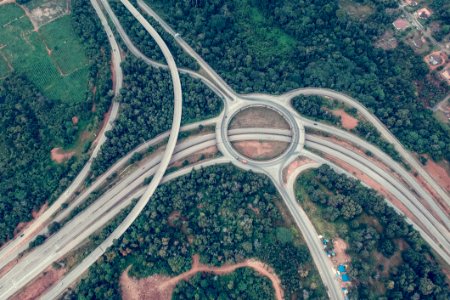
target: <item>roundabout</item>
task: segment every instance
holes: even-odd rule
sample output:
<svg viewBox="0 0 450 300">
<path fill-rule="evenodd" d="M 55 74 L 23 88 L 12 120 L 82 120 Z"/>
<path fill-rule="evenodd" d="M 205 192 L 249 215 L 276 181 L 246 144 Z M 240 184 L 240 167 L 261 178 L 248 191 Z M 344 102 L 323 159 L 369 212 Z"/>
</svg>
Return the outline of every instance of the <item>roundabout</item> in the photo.
<svg viewBox="0 0 450 300">
<path fill-rule="evenodd" d="M 234 159 L 236 159 L 242 163 L 262 167 L 269 167 L 281 164 L 295 153 L 299 153 L 303 148 L 305 141 L 305 137 L 303 125 L 299 121 L 293 117 L 289 111 L 279 104 L 265 99 L 252 100 L 248 99 L 238 99 L 228 105 L 225 110 L 222 121 L 217 123 L 216 131 L 218 136 L 222 150 Z M 241 135 L 238 139 L 235 135 L 249 130 L 250 128 L 255 134 Z M 273 141 L 269 136 L 271 134 L 276 134 L 283 137 Z M 258 147 L 262 151 L 255 151 Z M 267 133 L 267 137 L 263 136 Z"/>
</svg>

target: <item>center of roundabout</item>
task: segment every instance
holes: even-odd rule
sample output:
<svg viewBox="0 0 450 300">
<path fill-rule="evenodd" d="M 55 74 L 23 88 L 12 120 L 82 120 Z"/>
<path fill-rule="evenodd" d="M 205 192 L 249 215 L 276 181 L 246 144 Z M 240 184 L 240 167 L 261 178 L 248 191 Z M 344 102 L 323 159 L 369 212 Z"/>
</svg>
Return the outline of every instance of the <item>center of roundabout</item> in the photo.
<svg viewBox="0 0 450 300">
<path fill-rule="evenodd" d="M 239 99 L 238 101 L 228 106 L 227 111 L 219 124 L 220 136 L 225 150 L 232 157 L 245 164 L 257 165 L 262 167 L 276 165 L 282 162 L 294 153 L 298 153 L 303 148 L 305 136 L 302 124 L 292 116 L 290 112 L 281 105 L 277 103 L 267 100 L 255 100 Z"/>
</svg>

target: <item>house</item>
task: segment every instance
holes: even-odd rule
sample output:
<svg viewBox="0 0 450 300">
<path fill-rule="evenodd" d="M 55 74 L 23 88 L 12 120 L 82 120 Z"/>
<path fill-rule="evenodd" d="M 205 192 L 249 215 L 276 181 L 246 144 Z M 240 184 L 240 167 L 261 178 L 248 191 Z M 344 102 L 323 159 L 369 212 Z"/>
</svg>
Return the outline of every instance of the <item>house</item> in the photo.
<svg viewBox="0 0 450 300">
<path fill-rule="evenodd" d="M 446 67 L 445 69 L 440 72 L 441 77 L 446 81 L 447 81 L 448 84 L 450 84 L 450 62 Z"/>
<path fill-rule="evenodd" d="M 416 17 L 418 17 L 422 19 L 428 19 L 432 14 L 431 10 L 429 10 L 429 9 L 425 7 L 420 9 L 415 12 Z"/>
<path fill-rule="evenodd" d="M 344 275 L 343 273 L 341 277 L 343 282 L 349 282 L 350 280 L 350 276 L 349 278 L 348 274 L 345 273 Z"/>
<path fill-rule="evenodd" d="M 408 21 L 404 19 L 399 18 L 393 22 L 393 26 L 394 26 L 396 30 L 403 30 L 409 27 L 410 25 Z"/>
<path fill-rule="evenodd" d="M 419 34 L 417 34 L 412 38 L 412 42 L 413 46 L 419 49 L 422 48 L 425 42 L 425 41 L 424 37 Z"/>
<path fill-rule="evenodd" d="M 428 60 L 431 65 L 436 66 L 442 64 L 443 60 L 441 56 L 436 54 L 431 54 L 430 56 L 429 54 Z"/>
<path fill-rule="evenodd" d="M 345 273 L 346 272 L 346 268 L 344 264 L 343 266 L 342 264 L 338 266 L 337 270 L 341 273 Z"/>
<path fill-rule="evenodd" d="M 404 0 L 404 4 L 408 6 L 412 6 L 413 7 L 418 5 L 418 2 L 414 0 Z"/>
</svg>

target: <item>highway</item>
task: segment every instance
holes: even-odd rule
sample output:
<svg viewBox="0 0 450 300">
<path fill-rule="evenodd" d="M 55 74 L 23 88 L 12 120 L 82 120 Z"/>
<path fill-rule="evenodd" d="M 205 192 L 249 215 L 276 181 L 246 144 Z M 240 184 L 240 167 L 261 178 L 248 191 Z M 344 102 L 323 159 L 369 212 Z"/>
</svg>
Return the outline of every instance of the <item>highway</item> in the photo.
<svg viewBox="0 0 450 300">
<path fill-rule="evenodd" d="M 291 99 L 299 95 L 311 95 L 326 96 L 340 101 L 354 108 L 365 117 L 364 118 L 372 124 L 388 142 L 392 144 L 406 162 L 423 177 L 430 186 L 440 195 L 447 205 L 450 205 L 450 197 L 431 177 L 423 168 L 417 160 L 403 146 L 393 134 L 388 130 L 386 126 L 365 107 L 360 103 L 354 99 L 342 93 L 327 89 L 319 88 L 302 88 L 287 93 L 280 96 L 281 100 L 290 103 Z"/>
<path fill-rule="evenodd" d="M 164 30 L 174 37 L 175 41 L 180 45 L 185 52 L 195 59 L 200 66 L 203 71 L 206 72 L 209 78 L 228 98 L 233 100 L 237 98 L 237 95 L 229 86 L 203 59 L 194 49 L 178 34 L 157 14 L 142 0 L 137 0 L 138 6 L 147 14 L 154 19 L 161 25 Z"/>
<path fill-rule="evenodd" d="M 347 95 L 330 90 L 313 88 L 298 89 L 279 96 L 258 94 L 240 95 L 233 91 L 201 57 L 147 5 L 141 0 L 137 0 L 138 5 L 145 13 L 154 18 L 201 67 L 199 72 L 177 68 L 169 49 L 153 28 L 128 0 L 120 0 L 155 40 L 163 53 L 168 65 L 149 60 L 136 48 L 126 34 L 106 0 L 97 0 L 102 2 L 103 6 L 130 52 L 154 67 L 169 68 L 174 88 L 174 111 L 171 130 L 144 144 L 160 142 L 169 137 L 166 149 L 122 178 L 86 209 L 77 215 L 42 245 L 28 254 L 0 279 L 0 298 L 8 298 L 35 277 L 53 262 L 77 247 L 91 234 L 106 224 L 135 198 L 140 197 L 136 205 L 109 237 L 42 298 L 52 299 L 59 295 L 88 269 L 112 244 L 113 240 L 119 238 L 139 215 L 159 184 L 192 170 L 192 166 L 164 176 L 169 163 L 216 144 L 224 157 L 201 163 L 204 166 L 219 163 L 231 162 L 240 168 L 266 174 L 275 185 L 304 237 L 320 275 L 331 299 L 344 299 L 343 295 L 330 261 L 323 250 L 316 230 L 296 200 L 293 188 L 295 177 L 305 169 L 327 163 L 335 169 L 352 176 L 333 163 L 303 148 L 304 145 L 350 164 L 379 183 L 408 208 L 421 223 L 417 224 L 409 220 L 438 254 L 449 264 L 449 219 L 428 192 L 405 169 L 376 147 L 346 131 L 306 119 L 295 112 L 291 105 L 291 99 L 299 94 L 328 96 L 354 107 L 371 123 L 377 128 L 385 139 L 393 144 L 402 157 L 417 171 L 448 205 L 449 197 L 403 147 L 384 125 L 363 106 Z M 224 99 L 224 110 L 219 117 L 206 121 L 216 125 L 216 132 L 188 139 L 176 146 L 180 125 L 182 101 L 182 93 L 178 72 L 200 79 Z M 229 121 L 236 112 L 251 105 L 267 106 L 281 113 L 291 126 L 291 130 L 268 129 L 254 128 L 227 130 Z M 230 142 L 243 140 L 262 140 L 292 142 L 290 148 L 278 158 L 267 162 L 249 160 L 235 151 Z M 375 157 L 392 169 L 400 176 L 401 180 L 380 168 L 371 161 L 343 147 L 330 142 L 321 137 L 305 133 L 304 126 L 322 131 L 350 142 L 363 149 L 371 151 Z M 68 212 L 61 212 L 54 220 L 61 220 L 75 207 L 80 204 L 97 188 L 104 184 L 111 174 L 125 166 L 132 153 L 129 153 L 99 178 L 73 201 Z M 301 154 L 317 161 L 295 171 L 285 186 L 282 180 L 282 171 L 286 165 Z M 118 54 L 118 46 L 96 0 L 90 0 L 100 18 L 110 40 L 113 56 Z M 73 194 L 81 182 L 77 186 L 34 231 L 35 234 Z M 6 252 L 0 252 L 0 257 L 11 261 L 15 256 L 10 254 L 15 247 Z M 152 179 L 148 187 L 142 187 L 143 180 L 152 175 Z M 422 199 L 430 208 L 423 206 Z M 120 88 L 116 85 L 114 90 L 118 92 Z M 142 144 L 138 149 L 146 149 Z M 119 78 L 122 85 L 121 72 Z"/>
<path fill-rule="evenodd" d="M 92 234 L 102 227 L 110 220 L 119 213 L 121 209 L 128 205 L 132 199 L 142 195 L 147 188 L 141 188 L 142 182 L 151 175 L 155 176 L 155 171 L 159 169 L 163 154 L 158 154 L 141 166 L 131 174 L 100 196 L 88 209 L 83 211 L 74 218 L 43 244 L 27 255 L 4 276 L 0 280 L 0 297 L 8 297 L 21 287 L 43 272 L 54 261 L 59 259 L 74 249 Z M 189 139 L 176 147 L 177 152 L 170 161 L 174 162 L 216 144 L 215 134 L 207 134 Z M 231 140 L 245 140 L 247 135 L 251 134 L 253 129 L 249 129 L 248 133 L 231 134 Z M 273 140 L 290 141 L 289 137 L 284 132 L 280 135 L 266 138 Z M 100 250 L 95 250 L 88 262 L 81 265 L 87 266 L 96 261 L 92 258 L 98 254 Z M 254 138 L 264 139 L 265 135 L 258 134 L 254 134 Z M 102 244 L 102 252 L 108 248 Z M 129 200 L 123 201 L 127 196 Z M 244 138 L 239 138 L 240 134 Z"/>
<path fill-rule="evenodd" d="M 317 137 L 312 137 L 313 141 L 307 140 L 306 145 L 311 148 L 332 156 L 353 166 L 364 173 L 379 184 L 398 200 L 422 222 L 414 227 L 420 232 L 422 236 L 441 257 L 450 262 L 449 249 L 449 238 L 448 231 L 442 228 L 442 225 L 435 220 L 435 219 L 411 193 L 410 191 L 384 170 L 375 165 L 375 164 L 351 151 Z M 438 243 L 431 238 L 429 233 L 430 232 L 432 237 L 436 238 Z M 441 248 L 439 244 L 443 246 Z"/>
<path fill-rule="evenodd" d="M 73 209 L 77 207 L 88 198 L 91 193 L 99 189 L 103 185 L 107 183 L 109 177 L 127 165 L 129 160 L 133 155 L 134 153 L 143 152 L 148 148 L 156 145 L 162 142 L 169 137 L 170 132 L 169 131 L 155 137 L 155 138 L 140 145 L 118 161 L 103 174 L 96 179 L 92 184 L 78 195 L 74 201 L 70 202 L 68 207 L 58 213 L 52 220 L 59 222 L 65 218 L 71 213 Z M 28 247 L 28 243 L 20 243 L 14 250 L 3 254 L 5 255 L 0 256 L 0 269 L 18 257 L 21 252 L 25 251 Z M 210 119 L 183 126 L 181 129 L 182 132 L 186 132 L 198 128 L 200 125 L 204 126 L 208 126 L 216 123 L 217 118 Z M 41 229 L 35 231 L 34 236 L 41 234 L 47 234 L 47 227 L 42 227 Z"/>
<path fill-rule="evenodd" d="M 393 160 L 390 156 L 386 154 L 378 148 L 349 132 L 318 122 L 313 121 L 297 115 L 302 121 L 305 127 L 321 131 L 331 135 L 348 141 L 364 150 L 367 150 L 371 152 L 378 158 L 403 178 L 408 183 L 410 188 L 418 193 L 421 197 L 426 202 L 436 215 L 440 218 L 447 229 L 450 228 L 450 223 L 449 218 L 445 211 L 436 203 L 436 201 L 422 185 L 414 178 L 412 174 L 407 171 L 398 163 Z"/>
<path fill-rule="evenodd" d="M 76 190 L 81 186 L 89 173 L 92 163 L 97 156 L 106 139 L 105 133 L 111 129 L 119 111 L 119 103 L 114 100 L 108 117 L 105 121 L 105 125 L 100 132 L 95 142 L 95 146 L 88 161 L 70 185 L 60 196 L 43 214 L 33 221 L 31 225 L 26 228 L 14 239 L 5 245 L 0 250 L 0 269 L 7 263 L 3 258 L 10 255 L 14 255 L 18 254 L 20 248 L 27 244 L 35 234 L 39 230 L 48 223 L 51 218 L 61 207 L 61 205 L 71 198 Z M 106 33 L 111 47 L 112 61 L 115 78 L 114 95 L 118 96 L 123 84 L 123 73 L 120 65 L 122 61 L 118 45 L 106 20 L 106 19 L 95 0 L 90 1 L 100 19 L 103 27 Z"/>
</svg>

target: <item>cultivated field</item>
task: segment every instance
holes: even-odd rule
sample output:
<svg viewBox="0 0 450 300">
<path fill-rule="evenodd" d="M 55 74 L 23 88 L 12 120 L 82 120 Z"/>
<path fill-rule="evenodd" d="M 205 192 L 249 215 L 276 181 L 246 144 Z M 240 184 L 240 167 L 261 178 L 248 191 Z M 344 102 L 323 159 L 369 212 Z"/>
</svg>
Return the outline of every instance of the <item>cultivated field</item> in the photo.
<svg viewBox="0 0 450 300">
<path fill-rule="evenodd" d="M 70 16 L 60 17 L 41 27 L 37 31 L 22 8 L 14 4 L 2 5 L 0 12 L 0 24 L 1 28 L 0 43 L 0 78 L 13 70 L 28 77 L 40 90 L 43 94 L 50 98 L 73 102 L 84 101 L 88 86 L 88 61 L 78 40 L 70 25 Z"/>
</svg>

